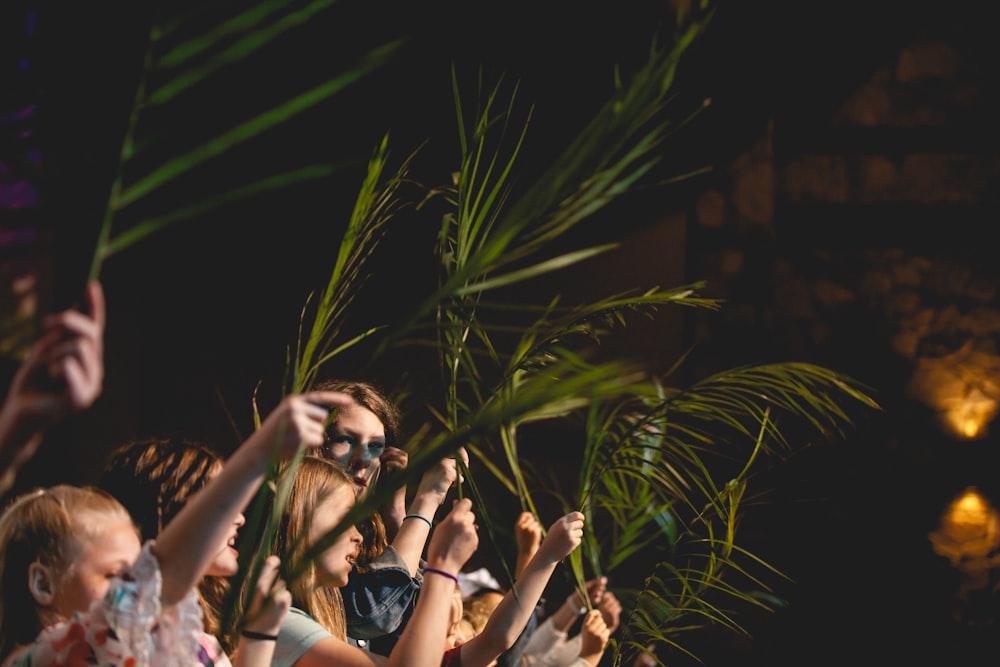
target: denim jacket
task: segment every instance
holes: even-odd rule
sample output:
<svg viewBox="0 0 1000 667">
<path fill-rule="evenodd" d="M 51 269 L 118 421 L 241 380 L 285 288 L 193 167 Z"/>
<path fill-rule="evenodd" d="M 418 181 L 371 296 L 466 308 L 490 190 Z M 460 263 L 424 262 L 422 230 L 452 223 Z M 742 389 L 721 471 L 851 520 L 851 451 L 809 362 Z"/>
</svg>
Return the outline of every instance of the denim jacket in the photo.
<svg viewBox="0 0 1000 667">
<path fill-rule="evenodd" d="M 390 544 L 382 554 L 370 563 L 367 572 L 363 574 L 354 570 L 350 573 L 347 585 L 341 589 L 346 615 L 347 634 L 353 644 L 382 655 L 388 655 L 398 639 L 415 606 L 422 581 L 423 560 L 415 577 L 411 577 L 407 565 L 394 548 Z"/>
</svg>

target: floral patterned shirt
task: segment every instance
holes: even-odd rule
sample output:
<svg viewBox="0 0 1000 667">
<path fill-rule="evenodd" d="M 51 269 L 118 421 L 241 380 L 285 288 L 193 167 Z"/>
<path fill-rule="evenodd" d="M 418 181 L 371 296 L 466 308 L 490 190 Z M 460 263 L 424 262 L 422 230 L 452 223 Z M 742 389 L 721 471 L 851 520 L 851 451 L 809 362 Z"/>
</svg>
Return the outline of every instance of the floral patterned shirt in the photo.
<svg viewBox="0 0 1000 667">
<path fill-rule="evenodd" d="M 158 562 L 151 550 L 153 541 L 144 544 L 138 559 L 129 570 L 113 580 L 107 594 L 84 613 L 76 612 L 71 619 L 51 626 L 42 631 L 33 643 L 14 652 L 3 662 L 2 667 L 212 667 L 232 667 L 216 638 L 203 633 L 203 621 L 196 591 L 192 590 L 180 603 L 162 608 L 160 597 L 162 580 Z"/>
</svg>

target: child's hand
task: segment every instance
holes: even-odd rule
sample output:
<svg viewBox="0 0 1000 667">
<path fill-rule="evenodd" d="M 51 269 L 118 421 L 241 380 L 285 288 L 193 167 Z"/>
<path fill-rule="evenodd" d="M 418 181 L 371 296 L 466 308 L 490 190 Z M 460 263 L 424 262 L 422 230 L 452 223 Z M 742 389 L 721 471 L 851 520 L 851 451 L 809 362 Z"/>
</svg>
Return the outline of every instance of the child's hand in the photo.
<svg viewBox="0 0 1000 667">
<path fill-rule="evenodd" d="M 455 455 L 447 456 L 425 472 L 421 479 L 417 494 L 430 493 L 439 496 L 438 503 L 442 503 L 451 487 L 458 481 L 461 476 L 457 465 L 456 456 L 460 456 L 466 468 L 469 464 L 469 457 L 465 448 L 461 446 Z"/>
<path fill-rule="evenodd" d="M 585 582 L 586 593 L 588 600 L 586 601 L 581 598 L 580 592 L 576 590 L 567 597 L 566 602 L 571 608 L 580 610 L 581 613 L 590 608 L 596 608 L 604 596 L 607 583 L 607 577 L 601 576 Z"/>
<path fill-rule="evenodd" d="M 46 316 L 43 322 L 43 331 L 21 363 L 8 391 L 8 402 L 16 402 L 25 420 L 48 424 L 54 423 L 69 414 L 89 408 L 101 393 L 104 379 L 104 357 L 103 338 L 105 326 L 105 301 L 100 283 L 93 281 L 87 284 L 86 295 L 87 301 L 86 312 L 72 308 Z"/>
<path fill-rule="evenodd" d="M 324 391 L 315 391 L 306 393 L 289 395 L 269 414 L 260 427 L 247 441 L 246 446 L 252 446 L 271 458 L 286 459 L 295 454 L 301 446 L 318 447 L 325 442 L 325 428 L 332 408 L 342 407 L 354 403 L 349 395 L 338 392 Z"/>
<path fill-rule="evenodd" d="M 387 476 L 403 471 L 408 464 L 408 454 L 405 450 L 395 447 L 386 447 L 381 456 L 381 466 Z"/>
<path fill-rule="evenodd" d="M 265 561 L 256 584 L 254 596 L 246 615 L 247 622 L 244 629 L 268 635 L 277 635 L 284 619 L 291 605 L 291 593 L 287 589 L 283 580 L 277 577 L 280 561 L 277 556 L 269 556 Z"/>
<path fill-rule="evenodd" d="M 471 499 L 464 498 L 455 502 L 452 510 L 436 527 L 432 534 L 428 547 L 426 561 L 431 567 L 439 568 L 451 573 L 458 573 L 478 547 L 479 541 Z"/>
<path fill-rule="evenodd" d="M 524 554 L 534 554 L 538 549 L 542 539 L 542 527 L 540 523 L 531 512 L 524 511 L 520 514 L 515 525 L 515 536 L 517 544 L 518 552 Z"/>
<path fill-rule="evenodd" d="M 607 645 L 611 634 L 601 615 L 600 611 L 595 609 L 588 612 L 584 619 L 580 632 L 581 641 L 580 656 L 590 656 L 602 653 Z"/>
<path fill-rule="evenodd" d="M 614 633 L 619 626 L 622 609 L 621 603 L 612 592 L 606 591 L 603 595 L 597 607 L 609 629 L 609 632 Z"/>
<path fill-rule="evenodd" d="M 570 512 L 555 522 L 549 529 L 539 548 L 539 553 L 544 553 L 557 563 L 567 556 L 580 545 L 583 536 L 584 516 L 581 512 Z"/>
</svg>

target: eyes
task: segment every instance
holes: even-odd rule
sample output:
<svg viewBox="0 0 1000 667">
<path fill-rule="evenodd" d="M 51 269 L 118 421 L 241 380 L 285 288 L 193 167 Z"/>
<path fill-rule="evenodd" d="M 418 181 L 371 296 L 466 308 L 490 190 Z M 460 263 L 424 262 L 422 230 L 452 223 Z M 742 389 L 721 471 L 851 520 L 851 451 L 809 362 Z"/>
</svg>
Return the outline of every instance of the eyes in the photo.
<svg viewBox="0 0 1000 667">
<path fill-rule="evenodd" d="M 350 435 L 342 433 L 327 434 L 323 449 L 328 456 L 337 459 L 344 458 L 351 455 L 360 448 L 364 448 L 362 453 L 368 458 L 375 459 L 381 457 L 386 447 L 385 441 L 380 439 L 373 439 L 364 444 Z"/>
<path fill-rule="evenodd" d="M 130 567 L 126 563 L 121 563 L 107 569 L 104 575 L 104 579 L 109 580 L 117 578 L 127 582 L 130 582 L 134 580 Z"/>
</svg>

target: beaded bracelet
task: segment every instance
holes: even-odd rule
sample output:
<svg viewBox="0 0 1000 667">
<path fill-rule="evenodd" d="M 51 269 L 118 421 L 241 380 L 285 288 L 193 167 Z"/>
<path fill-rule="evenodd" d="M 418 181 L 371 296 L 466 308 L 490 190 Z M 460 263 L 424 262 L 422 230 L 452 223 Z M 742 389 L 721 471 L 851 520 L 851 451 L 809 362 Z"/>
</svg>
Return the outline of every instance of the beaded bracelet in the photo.
<svg viewBox="0 0 1000 667">
<path fill-rule="evenodd" d="M 253 631 L 249 630 L 243 630 L 241 633 L 242 636 L 251 639 L 270 641 L 276 641 L 279 635 L 272 635 Z"/>
<path fill-rule="evenodd" d="M 435 573 L 452 579 L 458 586 L 459 582 L 458 577 L 455 575 L 446 571 L 437 568 L 429 567 L 425 567 L 424 570 L 425 573 Z"/>
<path fill-rule="evenodd" d="M 412 514 L 408 514 L 404 516 L 404 520 L 414 518 L 419 519 L 427 523 L 428 527 L 431 528 L 433 527 L 432 521 L 428 518 L 424 516 L 419 514 L 414 513 Z"/>
</svg>

